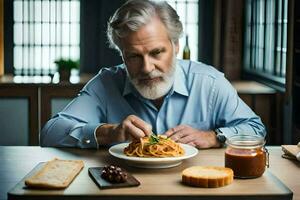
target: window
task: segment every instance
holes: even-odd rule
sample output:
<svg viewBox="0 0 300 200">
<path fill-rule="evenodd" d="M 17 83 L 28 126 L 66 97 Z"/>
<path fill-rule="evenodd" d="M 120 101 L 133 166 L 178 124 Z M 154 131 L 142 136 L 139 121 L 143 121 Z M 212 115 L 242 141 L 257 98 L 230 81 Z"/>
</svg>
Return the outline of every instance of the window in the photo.
<svg viewBox="0 0 300 200">
<path fill-rule="evenodd" d="M 246 0 L 246 13 L 245 17 L 246 23 L 244 55 L 244 66 L 246 74 L 254 75 L 265 81 L 282 87 L 285 83 L 287 40 L 287 20 L 288 0 Z"/>
<path fill-rule="evenodd" d="M 13 61 L 14 74 L 16 75 L 29 76 L 38 75 L 42 76 L 54 74 L 56 71 L 56 67 L 54 61 L 60 58 L 64 58 L 76 60 L 80 59 L 80 0 L 36 0 L 32 1 L 26 0 L 13 0 L 13 52 L 14 56 Z"/>
<path fill-rule="evenodd" d="M 167 1 L 177 12 L 183 25 L 184 35 L 188 35 L 189 41 L 189 45 L 191 53 L 191 60 L 198 60 L 198 0 L 167 0 Z M 180 45 L 180 50 L 178 54 L 178 58 L 182 58 L 183 50 L 183 48 L 185 44 L 186 37 L 181 37 L 179 41 Z"/>
</svg>

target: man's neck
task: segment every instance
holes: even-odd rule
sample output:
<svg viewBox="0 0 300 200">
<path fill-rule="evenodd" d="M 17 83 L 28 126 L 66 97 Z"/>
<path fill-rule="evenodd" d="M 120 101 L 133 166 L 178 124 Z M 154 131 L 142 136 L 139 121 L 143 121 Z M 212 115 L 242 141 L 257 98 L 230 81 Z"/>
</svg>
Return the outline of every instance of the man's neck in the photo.
<svg viewBox="0 0 300 200">
<path fill-rule="evenodd" d="M 164 95 L 163 97 L 153 100 L 151 100 L 152 102 L 158 110 L 160 109 L 162 105 L 164 100 Z"/>
</svg>

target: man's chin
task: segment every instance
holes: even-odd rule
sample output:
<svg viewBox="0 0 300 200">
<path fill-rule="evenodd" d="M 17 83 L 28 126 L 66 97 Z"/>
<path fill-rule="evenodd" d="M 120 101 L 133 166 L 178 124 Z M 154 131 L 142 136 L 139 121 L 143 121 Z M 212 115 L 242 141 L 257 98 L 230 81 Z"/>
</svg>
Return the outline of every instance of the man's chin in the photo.
<svg viewBox="0 0 300 200">
<path fill-rule="evenodd" d="M 155 100 L 160 98 L 164 96 L 164 94 L 160 94 L 160 95 L 155 94 L 143 93 L 139 92 L 141 96 L 145 98 L 146 99 L 151 100 Z"/>
<path fill-rule="evenodd" d="M 164 87 L 160 84 L 155 84 L 152 86 L 147 85 L 149 86 L 140 87 L 136 87 L 137 91 L 141 94 L 140 95 L 147 99 L 152 100 L 154 100 L 160 98 L 164 96 L 169 92 L 170 88 L 168 87 L 169 88 Z"/>
</svg>

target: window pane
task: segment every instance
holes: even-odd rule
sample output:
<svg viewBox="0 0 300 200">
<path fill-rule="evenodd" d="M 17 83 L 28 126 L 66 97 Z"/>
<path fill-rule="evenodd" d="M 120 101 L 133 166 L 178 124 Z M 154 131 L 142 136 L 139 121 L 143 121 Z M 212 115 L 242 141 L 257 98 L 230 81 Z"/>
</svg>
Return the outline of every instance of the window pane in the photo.
<svg viewBox="0 0 300 200">
<path fill-rule="evenodd" d="M 274 64 L 274 59 L 275 59 L 273 50 L 275 46 L 275 30 L 274 26 L 275 20 L 275 6 L 274 1 L 270 0 L 268 0 L 266 3 L 267 10 L 266 17 L 266 24 L 265 31 L 266 29 L 265 36 L 266 40 L 265 41 L 265 61 L 264 65 L 266 70 L 268 73 L 272 73 Z"/>
<path fill-rule="evenodd" d="M 188 23 L 190 23 L 197 24 L 198 22 L 198 3 L 192 3 L 188 4 L 188 6 L 187 11 L 188 9 L 187 15 Z"/>
<path fill-rule="evenodd" d="M 71 10 L 70 17 L 71 17 L 70 20 L 72 22 L 79 23 L 80 19 L 80 16 L 75 13 L 80 13 L 80 5 L 79 1 L 71 1 L 70 10 Z"/>
<path fill-rule="evenodd" d="M 22 9 L 22 1 L 15 1 L 13 5 L 14 5 L 14 19 L 17 23 L 18 22 L 22 21 L 23 10 Z"/>
<path fill-rule="evenodd" d="M 14 32 L 19 34 L 14 34 L 14 43 L 17 45 L 21 45 L 22 43 L 22 38 L 23 34 L 22 29 L 22 24 L 20 23 L 15 23 L 14 26 Z"/>
<path fill-rule="evenodd" d="M 49 36 L 50 32 L 50 27 L 49 23 L 43 23 L 42 26 L 42 35 L 41 33 L 42 40 L 42 44 L 45 45 L 49 45 L 50 43 L 50 34 Z"/>
<path fill-rule="evenodd" d="M 42 2 L 42 21 L 44 22 L 48 22 L 50 21 L 49 8 L 50 4 L 49 6 L 49 1 L 45 1 L 45 0 Z"/>
<path fill-rule="evenodd" d="M 277 35 L 276 52 L 276 66 L 275 71 L 276 75 L 278 75 L 280 74 L 281 62 L 281 55 L 282 37 L 282 5 L 281 0 L 277 0 L 277 17 L 276 21 L 277 27 Z"/>
<path fill-rule="evenodd" d="M 49 12 L 49 18 L 51 22 L 55 22 L 56 20 L 56 3 L 57 5 L 56 1 L 51 1 L 49 7 L 50 5 L 50 12 L 49 10 L 50 14 Z"/>
<path fill-rule="evenodd" d="M 40 46 L 36 46 L 34 49 L 34 55 L 35 53 L 34 59 L 35 57 L 34 62 L 34 66 L 36 69 L 40 69 L 42 64 L 42 48 Z"/>
<path fill-rule="evenodd" d="M 70 44 L 73 45 L 79 45 L 80 43 L 80 37 L 79 32 L 80 34 L 80 28 L 79 24 L 71 24 L 70 27 Z"/>
<path fill-rule="evenodd" d="M 70 27 L 69 23 L 63 23 L 62 26 L 63 33 L 61 33 L 62 35 L 62 44 L 65 45 L 69 45 L 70 43 Z"/>
<path fill-rule="evenodd" d="M 69 1 L 62 1 L 62 8 L 63 12 L 61 12 L 62 18 L 62 22 L 66 22 L 66 23 L 70 21 L 70 12 L 69 12 L 70 10 L 69 5 L 70 7 Z"/>
<path fill-rule="evenodd" d="M 288 0 L 284 0 L 283 3 L 284 14 L 283 15 L 283 24 L 282 45 L 282 65 L 280 73 L 281 74 L 279 75 L 284 77 L 286 73 L 286 61 L 287 45 L 287 27 L 288 19 L 287 21 L 288 9 Z"/>
<path fill-rule="evenodd" d="M 34 11 L 33 9 L 34 14 L 34 18 L 35 22 L 41 22 L 41 14 L 42 10 L 41 3 L 40 1 L 34 1 Z"/>
<path fill-rule="evenodd" d="M 78 58 L 78 57 L 80 53 L 80 49 L 76 46 L 72 46 L 74 47 L 70 47 L 70 57 L 71 59 L 75 59 Z"/>
<path fill-rule="evenodd" d="M 250 64 L 250 55 L 251 41 L 251 15 L 252 13 L 251 0 L 247 0 L 245 4 L 246 10 L 249 12 L 246 12 L 245 17 L 245 29 L 244 46 L 245 49 L 244 54 L 244 66 L 247 68 L 249 68 Z"/>
<path fill-rule="evenodd" d="M 22 67 L 22 60 L 23 56 L 22 49 L 20 46 L 15 46 L 14 51 L 14 64 L 15 68 L 20 70 Z"/>
</svg>

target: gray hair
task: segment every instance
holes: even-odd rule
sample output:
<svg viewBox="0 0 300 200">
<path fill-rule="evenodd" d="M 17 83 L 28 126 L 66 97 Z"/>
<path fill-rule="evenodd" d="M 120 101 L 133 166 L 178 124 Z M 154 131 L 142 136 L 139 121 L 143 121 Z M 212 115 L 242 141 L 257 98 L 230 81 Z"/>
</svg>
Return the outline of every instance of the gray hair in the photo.
<svg viewBox="0 0 300 200">
<path fill-rule="evenodd" d="M 169 38 L 173 43 L 177 43 L 183 31 L 182 24 L 177 13 L 169 4 L 164 1 L 160 2 L 157 2 L 149 0 L 129 0 L 118 9 L 110 19 L 108 23 L 107 34 L 108 39 L 110 47 L 116 49 L 120 51 L 121 49 L 120 43 L 121 39 L 127 36 L 130 32 L 134 32 L 139 30 L 143 26 L 150 22 L 153 17 L 157 16 L 162 22 L 165 26 L 167 30 Z"/>
</svg>

